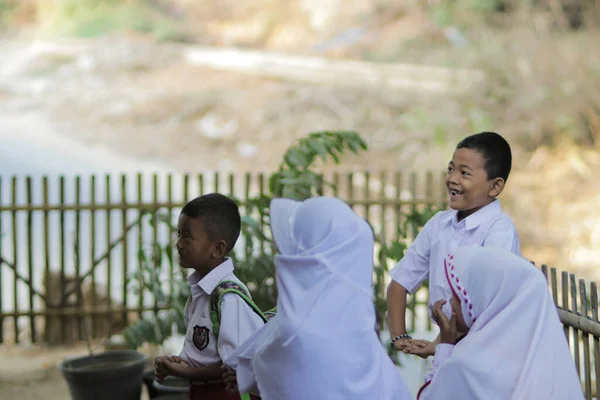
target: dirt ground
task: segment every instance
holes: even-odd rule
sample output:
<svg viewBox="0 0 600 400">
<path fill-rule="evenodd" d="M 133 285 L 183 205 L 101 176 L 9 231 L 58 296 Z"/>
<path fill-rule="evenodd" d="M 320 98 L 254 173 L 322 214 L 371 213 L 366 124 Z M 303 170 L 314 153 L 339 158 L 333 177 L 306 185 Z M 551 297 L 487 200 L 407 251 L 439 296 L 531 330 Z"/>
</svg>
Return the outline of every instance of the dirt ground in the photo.
<svg viewBox="0 0 600 400">
<path fill-rule="evenodd" d="M 0 400 L 70 400 L 67 384 L 56 367 L 63 359 L 87 354 L 87 348 L 84 343 L 70 347 L 62 348 L 47 348 L 34 346 L 30 347 L 0 346 Z M 149 399 L 144 386 L 141 400 Z"/>
</svg>

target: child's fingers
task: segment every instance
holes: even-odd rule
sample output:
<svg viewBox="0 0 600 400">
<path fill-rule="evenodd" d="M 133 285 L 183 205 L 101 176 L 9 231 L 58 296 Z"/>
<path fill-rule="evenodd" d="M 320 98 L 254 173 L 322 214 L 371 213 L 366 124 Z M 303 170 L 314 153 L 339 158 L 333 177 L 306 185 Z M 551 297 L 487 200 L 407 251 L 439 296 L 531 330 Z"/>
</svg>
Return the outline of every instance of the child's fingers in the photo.
<svg viewBox="0 0 600 400">
<path fill-rule="evenodd" d="M 235 379 L 236 377 L 236 376 L 235 372 L 229 371 L 228 371 L 223 374 L 225 380 L 231 379 Z"/>
<path fill-rule="evenodd" d="M 441 309 L 434 308 L 432 312 L 434 318 L 440 328 L 446 324 L 447 324 L 447 319 L 445 315 Z"/>
<path fill-rule="evenodd" d="M 225 389 L 228 393 L 228 394 L 232 395 L 236 395 L 238 393 L 238 389 L 236 385 L 227 385 Z"/>
<path fill-rule="evenodd" d="M 456 313 L 454 312 L 452 312 L 450 320 L 448 322 L 448 330 L 449 330 L 456 333 L 457 331 L 457 321 Z"/>
</svg>

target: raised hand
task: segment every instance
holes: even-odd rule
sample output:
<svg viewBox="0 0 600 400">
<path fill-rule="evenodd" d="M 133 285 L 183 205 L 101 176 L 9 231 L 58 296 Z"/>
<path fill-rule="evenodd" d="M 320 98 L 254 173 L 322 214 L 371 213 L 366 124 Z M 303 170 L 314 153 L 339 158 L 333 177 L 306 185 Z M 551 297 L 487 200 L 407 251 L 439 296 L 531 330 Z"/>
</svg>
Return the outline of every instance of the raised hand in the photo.
<svg viewBox="0 0 600 400">
<path fill-rule="evenodd" d="M 456 322 L 456 313 L 453 311 L 449 320 L 442 310 L 443 305 L 446 304 L 446 300 L 439 300 L 435 302 L 432 308 L 432 315 L 438 325 L 440 329 L 440 343 L 456 344 L 458 338 L 460 334 L 457 329 Z"/>
</svg>

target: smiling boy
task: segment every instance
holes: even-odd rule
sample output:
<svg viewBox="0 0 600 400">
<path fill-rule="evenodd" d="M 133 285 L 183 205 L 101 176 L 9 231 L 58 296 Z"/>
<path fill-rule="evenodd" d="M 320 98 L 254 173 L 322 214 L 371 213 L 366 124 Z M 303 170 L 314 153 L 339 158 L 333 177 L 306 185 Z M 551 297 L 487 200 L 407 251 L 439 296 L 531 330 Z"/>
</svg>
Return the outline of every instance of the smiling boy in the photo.
<svg viewBox="0 0 600 400">
<path fill-rule="evenodd" d="M 448 172 L 445 181 L 449 197 L 450 209 L 438 213 L 426 223 L 402 259 L 390 272 L 392 280 L 387 290 L 388 322 L 392 340 L 391 344 L 395 349 L 425 357 L 434 354 L 439 337 L 433 342 L 414 340 L 407 334 L 405 320 L 407 293 L 413 294 L 422 285 L 425 280 L 429 280 L 429 314 L 436 300 L 452 298 L 452 293 L 444 274 L 443 261 L 448 254 L 465 245 L 474 244 L 504 248 L 521 256 L 519 237 L 511 220 L 501 209 L 498 197 L 503 190 L 511 170 L 512 156 L 509 144 L 502 136 L 493 132 L 482 132 L 466 138 L 459 143 L 448 166 Z M 449 302 L 445 306 L 445 311 L 450 315 Z"/>
</svg>

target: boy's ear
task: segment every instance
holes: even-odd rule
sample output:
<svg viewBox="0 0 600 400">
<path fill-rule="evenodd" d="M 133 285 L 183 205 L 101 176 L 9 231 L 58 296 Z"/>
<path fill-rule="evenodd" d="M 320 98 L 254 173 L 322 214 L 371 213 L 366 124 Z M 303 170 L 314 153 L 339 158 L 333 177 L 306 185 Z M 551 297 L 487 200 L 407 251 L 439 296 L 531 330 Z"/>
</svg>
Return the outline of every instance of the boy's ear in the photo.
<svg viewBox="0 0 600 400">
<path fill-rule="evenodd" d="M 213 257 L 218 258 L 222 258 L 226 256 L 227 252 L 227 243 L 223 240 L 219 240 L 215 245 L 213 249 Z"/>
<path fill-rule="evenodd" d="M 489 192 L 489 196 L 494 198 L 498 196 L 503 190 L 505 186 L 505 182 L 503 178 L 497 177 L 492 180 Z"/>
</svg>

